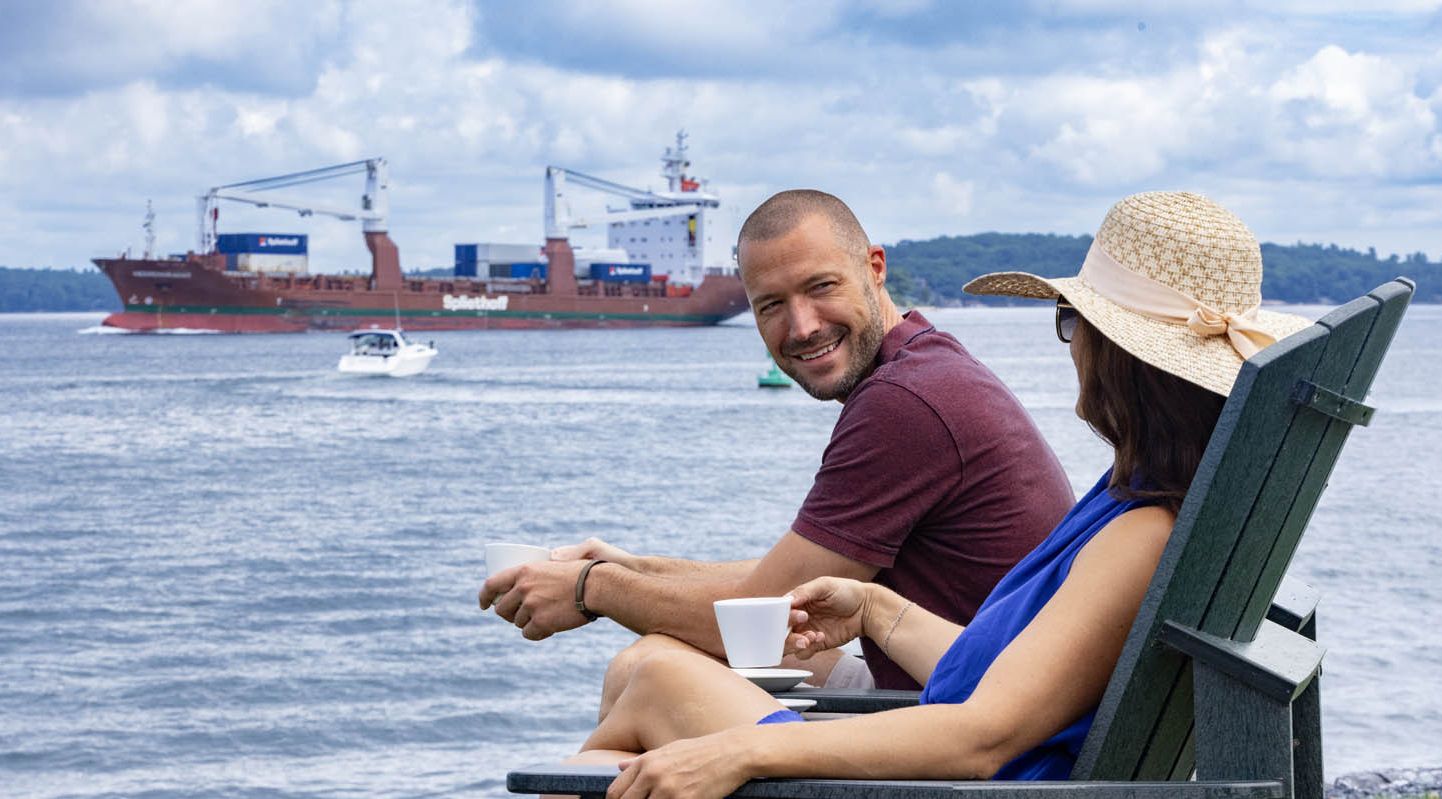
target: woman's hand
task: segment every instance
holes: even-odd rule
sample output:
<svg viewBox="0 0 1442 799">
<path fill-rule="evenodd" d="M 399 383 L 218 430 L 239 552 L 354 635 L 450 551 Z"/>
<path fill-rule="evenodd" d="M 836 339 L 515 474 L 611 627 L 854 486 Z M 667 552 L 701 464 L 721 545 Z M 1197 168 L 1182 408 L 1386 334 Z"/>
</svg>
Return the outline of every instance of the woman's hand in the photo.
<svg viewBox="0 0 1442 799">
<path fill-rule="evenodd" d="M 738 728 L 697 738 L 679 740 L 619 763 L 621 772 L 607 791 L 607 799 L 704 799 L 725 797 L 748 780 L 748 775 L 735 738 L 738 733 L 744 734 L 752 728 Z"/>
<path fill-rule="evenodd" d="M 553 549 L 551 553 L 552 560 L 603 560 L 635 570 L 637 558 L 629 552 L 596 537 L 591 537 L 579 544 L 561 546 Z"/>
<path fill-rule="evenodd" d="M 864 634 L 863 622 L 870 598 L 870 584 L 845 578 L 821 577 L 803 584 L 791 591 L 794 617 L 801 619 L 793 628 L 793 634 L 788 638 L 787 651 L 805 661 L 814 653 L 839 646 Z"/>
</svg>

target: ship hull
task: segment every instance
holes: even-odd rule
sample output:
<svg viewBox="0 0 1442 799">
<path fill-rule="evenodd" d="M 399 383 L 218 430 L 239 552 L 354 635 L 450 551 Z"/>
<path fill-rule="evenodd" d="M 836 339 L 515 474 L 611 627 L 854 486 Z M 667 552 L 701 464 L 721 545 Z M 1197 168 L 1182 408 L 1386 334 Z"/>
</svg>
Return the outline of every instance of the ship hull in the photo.
<svg viewBox="0 0 1442 799">
<path fill-rule="evenodd" d="M 400 325 L 408 331 L 545 329 L 715 325 L 748 309 L 743 288 L 735 273 L 709 275 L 689 293 L 661 284 L 597 284 L 579 287 L 572 295 L 551 294 L 544 282 L 453 279 L 406 279 L 400 291 L 375 290 L 369 276 L 299 275 L 226 272 L 218 258 L 195 255 L 186 260 L 96 259 L 95 264 L 112 280 L 124 309 L 104 319 L 103 325 L 140 332 L 192 329 L 233 333 L 267 333 L 339 330 Z"/>
</svg>

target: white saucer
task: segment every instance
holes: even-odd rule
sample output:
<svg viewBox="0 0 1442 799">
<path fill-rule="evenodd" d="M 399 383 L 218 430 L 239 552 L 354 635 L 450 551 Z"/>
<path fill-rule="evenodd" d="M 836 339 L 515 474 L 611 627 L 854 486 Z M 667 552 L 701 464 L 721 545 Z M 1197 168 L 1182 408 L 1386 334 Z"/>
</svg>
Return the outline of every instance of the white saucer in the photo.
<svg viewBox="0 0 1442 799">
<path fill-rule="evenodd" d="M 816 705 L 816 700 L 800 698 L 778 697 L 777 700 L 785 706 L 785 708 L 798 712 L 806 710 Z"/>
<path fill-rule="evenodd" d="M 764 690 L 771 692 L 788 691 L 802 681 L 812 676 L 812 672 L 798 669 L 764 668 L 740 668 L 732 670 Z"/>
</svg>

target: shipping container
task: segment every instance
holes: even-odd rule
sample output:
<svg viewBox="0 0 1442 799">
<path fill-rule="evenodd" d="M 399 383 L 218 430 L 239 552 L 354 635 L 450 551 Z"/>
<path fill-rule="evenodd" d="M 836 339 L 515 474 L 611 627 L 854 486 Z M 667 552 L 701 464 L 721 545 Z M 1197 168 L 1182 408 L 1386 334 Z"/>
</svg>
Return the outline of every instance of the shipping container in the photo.
<svg viewBox="0 0 1442 799">
<path fill-rule="evenodd" d="M 244 272 L 291 272 L 299 274 L 308 273 L 308 257 L 303 254 L 297 255 L 291 254 L 236 253 L 227 255 L 227 266 L 231 258 L 234 258 L 236 270 Z"/>
<path fill-rule="evenodd" d="M 609 282 L 649 282 L 651 277 L 651 264 L 613 263 L 593 263 L 590 267 L 590 277 L 594 280 Z"/>
<path fill-rule="evenodd" d="M 513 244 L 488 242 L 476 244 L 475 260 L 479 263 L 495 264 L 500 263 L 534 263 L 543 260 L 543 246 L 532 244 Z"/>
<path fill-rule="evenodd" d="M 530 262 L 526 263 L 491 263 L 488 270 L 489 277 L 497 279 L 534 279 L 545 280 L 547 276 L 547 265 L 539 262 Z"/>
<path fill-rule="evenodd" d="M 478 261 L 477 256 L 478 244 L 455 244 L 454 277 L 476 277 L 478 272 Z"/>
<path fill-rule="evenodd" d="M 302 234 L 249 233 L 220 234 L 217 238 L 217 252 L 228 254 L 240 254 L 244 253 L 265 254 L 306 255 L 308 251 L 308 236 Z"/>
<path fill-rule="evenodd" d="M 591 265 L 596 264 L 626 264 L 632 261 L 626 250 L 618 248 L 601 248 L 577 246 L 573 248 L 575 268 L 575 274 L 579 277 L 587 278 L 591 277 Z"/>
</svg>

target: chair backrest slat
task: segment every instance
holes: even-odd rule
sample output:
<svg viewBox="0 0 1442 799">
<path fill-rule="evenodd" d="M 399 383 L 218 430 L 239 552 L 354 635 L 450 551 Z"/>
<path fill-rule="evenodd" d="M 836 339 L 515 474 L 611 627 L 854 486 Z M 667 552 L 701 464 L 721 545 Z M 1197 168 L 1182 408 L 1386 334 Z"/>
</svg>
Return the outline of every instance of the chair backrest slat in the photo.
<svg viewBox="0 0 1442 799">
<path fill-rule="evenodd" d="M 1266 605 L 1250 615 L 1245 612 L 1255 596 L 1266 594 L 1269 603 L 1289 563 L 1350 426 L 1336 422 L 1340 436 L 1333 436 L 1333 446 L 1327 446 L 1326 435 L 1333 420 L 1321 414 L 1296 409 L 1263 480 L 1258 498 L 1240 533 L 1238 543 L 1198 627 L 1206 632 L 1250 642 L 1265 615 Z M 1329 326 L 1324 319 L 1318 325 L 1328 328 L 1323 355 L 1309 380 L 1328 387 L 1345 385 L 1362 351 L 1377 313 L 1376 303 L 1364 298 L 1358 313 L 1333 314 L 1338 323 Z"/>
<path fill-rule="evenodd" d="M 1276 507 L 1285 508 L 1287 515 L 1281 525 L 1281 532 L 1263 562 L 1245 606 L 1235 614 L 1228 608 L 1228 617 L 1235 615 L 1237 620 L 1231 635 L 1237 640 L 1251 640 L 1262 622 L 1328 480 L 1353 425 L 1316 413 L 1299 414 L 1294 428 L 1320 427 L 1315 455 L 1307 464 L 1307 470 L 1300 480 L 1294 494 L 1275 496 Z M 1380 304 L 1369 326 L 1360 324 L 1368 315 L 1345 316 L 1343 308 L 1319 321 L 1321 325 L 1331 327 L 1328 352 L 1314 377 L 1314 382 L 1357 400 L 1363 399 L 1375 376 L 1387 347 L 1401 321 L 1409 297 L 1397 294 L 1404 287 L 1388 285 L 1360 302 L 1372 301 Z M 1219 595 L 1223 600 L 1234 595 L 1225 585 Z M 1311 429 L 1294 431 L 1297 437 L 1314 435 Z M 1234 596 L 1244 597 L 1240 590 Z"/>
<path fill-rule="evenodd" d="M 1072 775 L 1074 779 L 1186 779 L 1194 764 L 1191 662 L 1155 641 L 1162 624 L 1171 620 L 1217 635 L 1250 642 L 1261 625 L 1351 426 L 1293 402 L 1298 381 L 1306 380 L 1357 400 L 1363 399 L 1403 314 L 1414 286 L 1399 279 L 1329 314 L 1313 326 L 1266 350 L 1245 365 L 1226 403 Z"/>
</svg>

